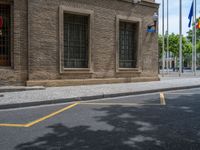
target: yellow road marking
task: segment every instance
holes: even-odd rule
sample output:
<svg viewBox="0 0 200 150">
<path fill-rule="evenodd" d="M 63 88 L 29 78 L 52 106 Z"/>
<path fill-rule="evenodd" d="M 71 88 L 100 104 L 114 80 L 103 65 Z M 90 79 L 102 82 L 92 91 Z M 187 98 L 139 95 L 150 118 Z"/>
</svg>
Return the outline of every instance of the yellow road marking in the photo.
<svg viewBox="0 0 200 150">
<path fill-rule="evenodd" d="M 166 94 L 177 95 L 191 95 L 195 93 L 177 93 L 169 92 Z"/>
<path fill-rule="evenodd" d="M 164 93 L 160 93 L 160 104 L 162 105 L 166 105 L 166 103 Z"/>
<path fill-rule="evenodd" d="M 43 121 L 56 115 L 69 109 L 73 107 L 74 107 L 80 103 L 76 103 L 74 104 L 73 104 L 62 109 L 53 113 L 43 117 L 30 123 L 25 126 L 30 127 L 38 123 Z"/>
<path fill-rule="evenodd" d="M 0 127 L 30 127 L 43 121 L 50 118 L 63 112 L 73 107 L 74 107 L 80 103 L 78 102 L 76 103 L 75 103 L 64 108 L 50 114 L 41 118 L 26 124 L 0 124 Z"/>
<path fill-rule="evenodd" d="M 26 127 L 26 124 L 0 124 L 0 127 Z"/>
<path fill-rule="evenodd" d="M 142 104 L 138 103 L 79 103 L 82 105 L 115 105 L 128 106 L 145 106 L 145 105 L 149 106 L 153 106 L 156 105 L 154 106 L 158 105 L 158 106 L 161 104 L 144 104 L 140 103 Z"/>
</svg>

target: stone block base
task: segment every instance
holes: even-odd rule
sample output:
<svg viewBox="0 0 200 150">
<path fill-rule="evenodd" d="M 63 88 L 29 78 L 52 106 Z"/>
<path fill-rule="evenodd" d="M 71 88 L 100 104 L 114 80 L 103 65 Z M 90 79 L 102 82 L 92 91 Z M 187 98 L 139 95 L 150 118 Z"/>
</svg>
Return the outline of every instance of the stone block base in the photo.
<svg viewBox="0 0 200 150">
<path fill-rule="evenodd" d="M 121 83 L 141 82 L 155 81 L 159 81 L 160 80 L 159 77 L 140 77 L 136 78 L 116 78 L 94 79 L 76 79 L 58 80 L 30 80 L 26 82 L 26 85 L 29 86 L 40 86 L 51 87 L 68 86 L 85 85 L 103 84 Z"/>
</svg>

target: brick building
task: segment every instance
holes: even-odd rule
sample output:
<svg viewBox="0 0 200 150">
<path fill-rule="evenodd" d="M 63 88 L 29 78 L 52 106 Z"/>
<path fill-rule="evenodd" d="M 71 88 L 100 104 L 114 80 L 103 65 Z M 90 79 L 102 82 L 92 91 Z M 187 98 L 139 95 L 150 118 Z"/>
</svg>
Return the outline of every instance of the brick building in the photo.
<svg viewBox="0 0 200 150">
<path fill-rule="evenodd" d="M 0 85 L 44 85 L 48 86 L 65 85 L 90 84 L 103 83 L 111 83 L 130 82 L 158 80 L 158 52 L 157 33 L 149 33 L 146 31 L 148 25 L 153 23 L 152 16 L 158 9 L 159 5 L 152 0 L 143 0 L 135 5 L 132 0 L 0 0 Z"/>
</svg>

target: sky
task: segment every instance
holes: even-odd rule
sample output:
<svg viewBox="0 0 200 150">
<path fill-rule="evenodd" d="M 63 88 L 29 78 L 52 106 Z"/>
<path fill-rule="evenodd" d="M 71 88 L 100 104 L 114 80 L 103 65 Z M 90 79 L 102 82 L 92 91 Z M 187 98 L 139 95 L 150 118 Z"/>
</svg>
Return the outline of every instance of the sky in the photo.
<svg viewBox="0 0 200 150">
<path fill-rule="evenodd" d="M 172 33 L 179 34 L 179 0 L 169 0 L 169 33 Z M 187 31 L 189 31 L 189 29 L 188 25 L 189 21 L 188 16 L 190 11 L 191 5 L 193 0 L 182 0 L 182 19 L 183 31 L 183 35 L 187 35 Z M 160 4 L 159 15 L 159 32 L 161 35 L 162 31 L 162 0 L 155 0 L 156 2 Z M 197 17 L 200 17 L 200 4 L 199 0 L 197 0 Z M 167 25 L 166 27 L 167 17 L 166 19 L 167 0 L 164 0 L 165 4 L 165 32 Z"/>
</svg>

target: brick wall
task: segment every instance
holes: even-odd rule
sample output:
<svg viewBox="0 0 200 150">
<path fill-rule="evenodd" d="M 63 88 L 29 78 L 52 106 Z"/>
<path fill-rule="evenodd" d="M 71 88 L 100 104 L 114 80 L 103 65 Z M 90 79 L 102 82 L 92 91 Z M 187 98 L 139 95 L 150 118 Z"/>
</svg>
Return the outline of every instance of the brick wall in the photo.
<svg viewBox="0 0 200 150">
<path fill-rule="evenodd" d="M 143 5 L 134 5 L 130 3 L 117 0 L 29 0 L 29 20 L 27 14 L 27 0 L 14 0 L 14 51 L 13 68 L 9 69 L 4 69 L 0 68 L 0 75 L 1 83 L 6 82 L 19 83 L 27 81 L 27 72 L 29 72 L 28 79 L 31 80 L 45 80 L 50 79 L 54 80 L 59 79 L 73 79 L 98 78 L 134 77 L 138 76 L 145 77 L 157 77 L 158 69 L 158 58 L 157 35 L 154 33 L 147 33 L 146 30 L 147 25 L 152 23 L 152 15 L 157 9 L 158 5 L 144 3 Z M 94 30 L 92 36 L 93 45 L 91 52 L 92 72 L 88 73 L 81 72 L 71 72 L 62 74 L 60 73 L 59 52 L 59 7 L 61 5 L 74 8 L 81 8 L 94 11 Z M 141 42 L 139 61 L 139 73 L 131 72 L 124 72 L 116 73 L 116 16 L 118 15 L 141 18 L 142 20 Z M 29 57 L 29 62 L 27 62 L 27 57 Z M 29 26 L 28 28 L 27 22 L 29 22 Z M 28 63 L 30 67 L 26 67 Z M 27 35 L 29 30 L 29 36 Z M 29 40 L 29 46 L 28 43 L 28 38 Z"/>
<path fill-rule="evenodd" d="M 0 67 L 0 85 L 13 85 L 11 84 L 20 85 L 25 84 L 25 82 L 27 78 L 27 20 L 27 4 L 26 0 L 15 1 L 9 0 L 0 0 L 0 3 L 6 3 L 11 4 L 12 8 L 12 30 L 12 36 L 11 40 L 12 44 L 12 66 L 10 67 Z"/>
<path fill-rule="evenodd" d="M 93 72 L 92 77 L 97 78 L 116 77 L 116 72 L 115 68 L 116 64 L 115 53 L 116 49 L 115 32 L 116 15 L 133 16 L 137 17 L 142 18 L 142 23 L 143 29 L 141 34 L 143 34 L 143 43 L 141 49 L 142 58 L 139 58 L 141 62 L 140 67 L 144 75 L 153 76 L 157 74 L 157 59 L 158 55 L 157 42 L 157 37 L 155 33 L 146 33 L 146 28 L 147 24 L 152 23 L 152 16 L 156 8 L 131 4 L 131 3 L 122 2 L 117 0 L 100 0 L 57 0 L 53 1 L 49 0 L 42 0 L 38 1 L 32 0 L 30 3 L 31 19 L 30 28 L 31 28 L 30 65 L 31 70 L 30 73 L 30 80 L 39 79 L 49 79 L 72 78 L 88 78 L 92 76 L 90 75 L 81 73 L 81 74 L 76 73 L 64 74 L 59 74 L 59 55 L 58 21 L 59 23 L 58 14 L 58 10 L 60 5 L 77 8 L 81 8 L 94 11 L 94 24 L 93 41 L 94 46 L 92 50 L 92 68 Z"/>
</svg>

